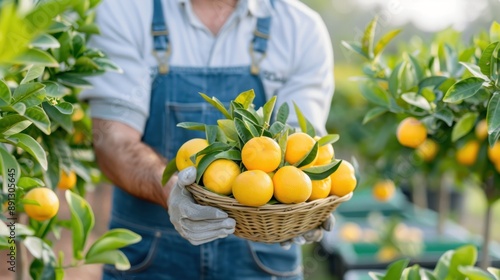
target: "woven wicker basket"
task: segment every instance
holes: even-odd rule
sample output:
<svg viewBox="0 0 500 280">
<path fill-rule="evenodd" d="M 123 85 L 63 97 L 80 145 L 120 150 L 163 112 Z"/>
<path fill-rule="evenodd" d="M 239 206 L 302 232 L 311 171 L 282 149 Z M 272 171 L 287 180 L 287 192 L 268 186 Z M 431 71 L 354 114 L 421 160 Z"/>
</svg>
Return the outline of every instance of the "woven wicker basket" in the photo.
<svg viewBox="0 0 500 280">
<path fill-rule="evenodd" d="M 266 205 L 259 207 L 246 206 L 239 203 L 233 198 L 216 194 L 207 190 L 199 185 L 194 184 L 187 187 L 198 204 L 203 205 L 216 207 L 228 213 L 229 217 L 235 219 L 236 223 L 235 235 L 252 241 L 269 243 L 273 243 L 285 241 L 297 236 L 321 225 L 323 221 L 327 219 L 331 212 L 335 210 L 341 203 L 347 201 L 352 197 L 352 193 L 342 197 L 332 196 L 322 199 L 296 204 L 280 204 Z"/>
</svg>

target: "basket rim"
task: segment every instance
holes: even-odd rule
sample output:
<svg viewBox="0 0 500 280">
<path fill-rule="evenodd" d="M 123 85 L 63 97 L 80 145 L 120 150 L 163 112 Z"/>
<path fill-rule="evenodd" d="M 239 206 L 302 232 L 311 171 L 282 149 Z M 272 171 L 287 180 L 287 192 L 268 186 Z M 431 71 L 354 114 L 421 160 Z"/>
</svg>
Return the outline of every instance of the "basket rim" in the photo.
<svg viewBox="0 0 500 280">
<path fill-rule="evenodd" d="M 240 204 L 236 199 L 212 192 L 201 186 L 195 183 L 185 186 L 191 192 L 205 197 L 206 198 L 216 200 L 220 203 L 225 203 L 220 206 L 230 207 L 235 210 L 265 212 L 272 212 L 281 211 L 285 212 L 292 211 L 310 211 L 315 208 L 322 207 L 326 204 L 335 203 L 342 203 L 351 199 L 353 195 L 353 191 L 341 197 L 333 195 L 327 196 L 329 197 L 293 204 L 284 204 L 280 203 L 274 204 L 267 204 L 257 207 Z"/>
</svg>

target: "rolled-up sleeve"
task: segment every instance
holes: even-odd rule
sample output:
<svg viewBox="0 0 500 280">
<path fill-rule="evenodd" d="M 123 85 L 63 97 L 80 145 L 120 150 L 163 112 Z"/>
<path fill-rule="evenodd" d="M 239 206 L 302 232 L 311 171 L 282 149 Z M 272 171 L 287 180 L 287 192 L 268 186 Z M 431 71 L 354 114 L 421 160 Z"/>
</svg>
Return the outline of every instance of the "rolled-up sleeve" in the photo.
<svg viewBox="0 0 500 280">
<path fill-rule="evenodd" d="M 290 111 L 289 122 L 293 127 L 298 127 L 297 117 L 293 108 L 293 102 L 298 106 L 301 111 L 314 127 L 317 135 L 322 135 L 326 134 L 326 130 L 325 126 L 329 112 L 334 89 L 333 62 L 333 51 L 329 34 L 324 23 L 318 14 L 314 14 L 316 15 L 306 22 L 301 22 L 301 26 L 297 30 L 297 34 L 293 61 L 291 71 L 288 79 L 282 88 L 278 90 L 277 107 L 286 102 L 292 106 Z"/>
<path fill-rule="evenodd" d="M 117 121 L 128 125 L 142 133 L 149 114 L 150 92 L 151 87 L 150 68 L 146 62 L 143 54 L 144 42 L 140 41 L 144 39 L 144 14 L 133 5 L 133 0 L 122 3 L 118 0 L 108 0 L 101 3 L 97 11 L 96 23 L 101 30 L 101 34 L 92 36 L 88 45 L 103 51 L 110 59 L 122 69 L 122 73 L 112 72 L 107 72 L 102 75 L 89 79 L 93 87 L 80 93 L 80 100 L 89 101 L 91 117 Z"/>
</svg>

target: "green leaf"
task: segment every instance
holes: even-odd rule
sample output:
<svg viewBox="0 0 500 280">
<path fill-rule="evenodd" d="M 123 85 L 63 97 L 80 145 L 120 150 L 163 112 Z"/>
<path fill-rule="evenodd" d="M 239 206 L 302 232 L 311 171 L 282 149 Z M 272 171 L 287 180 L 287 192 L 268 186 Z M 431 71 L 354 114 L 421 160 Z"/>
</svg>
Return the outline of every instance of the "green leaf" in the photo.
<svg viewBox="0 0 500 280">
<path fill-rule="evenodd" d="M 473 245 L 465 245 L 456 249 L 451 257 L 448 276 L 447 274 L 446 280 L 459 280 L 466 278 L 461 274 L 459 270 L 459 266 L 473 266 L 477 259 L 477 248 Z"/>
<path fill-rule="evenodd" d="M 72 114 L 74 109 L 72 104 L 68 102 L 61 102 L 53 106 L 63 114 L 67 114 L 68 115 Z"/>
<path fill-rule="evenodd" d="M 14 111 L 21 115 L 24 115 L 26 111 L 26 105 L 23 103 L 16 103 L 11 106 L 11 107 Z"/>
<path fill-rule="evenodd" d="M 33 157 L 41 166 L 45 170 L 47 170 L 47 156 L 44 149 L 42 147 L 37 141 L 30 136 L 22 133 L 18 133 L 5 138 L 9 141 L 14 141 L 16 146 L 22 149 L 26 152 L 33 156 Z"/>
<path fill-rule="evenodd" d="M 92 59 L 94 60 L 94 61 L 100 68 L 101 69 L 105 71 L 110 71 L 119 73 L 123 73 L 123 70 L 116 64 L 107 58 L 97 57 Z"/>
<path fill-rule="evenodd" d="M 276 103 L 277 98 L 278 97 L 274 96 L 270 98 L 270 100 L 265 103 L 263 107 L 263 114 L 264 112 L 263 118 L 264 124 L 270 124 L 271 119 L 274 108 Z"/>
<path fill-rule="evenodd" d="M 73 133 L 73 123 L 71 119 L 71 115 L 63 114 L 57 109 L 53 106 L 45 102 L 41 104 L 43 108 L 52 121 L 58 124 L 65 130 L 69 133 Z"/>
<path fill-rule="evenodd" d="M 299 167 L 299 168 L 307 165 L 313 162 L 317 157 L 319 146 L 318 142 L 315 142 L 314 146 L 311 149 L 303 158 L 294 164 L 294 166 Z"/>
<path fill-rule="evenodd" d="M 376 15 L 370 23 L 369 23 L 365 29 L 363 36 L 361 40 L 361 48 L 363 52 L 363 53 L 367 54 L 369 58 L 372 58 L 374 53 L 373 54 L 375 32 L 377 24 L 378 17 Z"/>
<path fill-rule="evenodd" d="M 482 54 L 478 63 L 480 69 L 483 74 L 489 77 L 491 77 L 492 73 L 493 61 L 494 57 L 493 54 L 495 50 L 499 43 L 498 41 L 487 46 L 484 50 Z"/>
<path fill-rule="evenodd" d="M 68 190 L 64 193 L 69 206 L 71 213 L 71 227 L 72 231 L 73 251 L 73 257 L 77 260 L 82 260 L 84 256 L 83 251 L 85 247 L 87 239 L 90 233 L 94 226 L 95 221 L 93 212 L 90 206 L 86 200 L 79 196 L 75 193 Z"/>
<path fill-rule="evenodd" d="M 371 271 L 369 272 L 368 273 L 369 277 L 373 280 L 380 280 L 384 279 L 384 275 L 380 273 L 376 273 L 376 272 Z"/>
<path fill-rule="evenodd" d="M 306 118 L 303 114 L 300 109 L 295 102 L 293 103 L 294 107 L 298 122 L 302 132 L 307 133 L 309 136 L 314 137 L 315 135 L 315 131 L 313 126 L 312 125 Z"/>
<path fill-rule="evenodd" d="M 400 279 L 404 269 L 406 268 L 409 262 L 409 259 L 402 259 L 392 263 L 392 264 L 388 266 L 388 269 L 383 279 L 384 280 L 389 280 Z"/>
<path fill-rule="evenodd" d="M 261 135 L 258 129 L 257 128 L 256 124 L 255 124 L 252 122 L 245 119 L 243 122 L 245 126 L 248 130 L 251 133 L 252 137 L 257 137 Z"/>
<path fill-rule="evenodd" d="M 486 116 L 488 127 L 488 134 L 490 134 L 499 129 L 500 129 L 500 91 L 499 93 L 498 91 L 493 94 L 488 103 L 487 110 L 487 116 Z"/>
<path fill-rule="evenodd" d="M 362 48 L 360 43 L 356 42 L 353 42 L 341 41 L 342 46 L 353 52 L 357 53 L 362 56 L 366 58 L 366 59 L 370 59 L 370 58 L 367 53 L 364 52 Z"/>
<path fill-rule="evenodd" d="M 23 130 L 28 127 L 31 123 L 30 121 L 26 121 L 24 117 L 20 115 L 14 114 L 10 115 L 8 115 L 0 119 L 0 134 L 9 135 L 21 132 Z"/>
<path fill-rule="evenodd" d="M 487 271 L 496 277 L 496 279 L 494 280 L 500 280 L 500 269 L 492 267 L 488 267 L 487 270 Z"/>
<path fill-rule="evenodd" d="M 197 170 L 197 174 L 196 183 L 199 183 L 201 178 L 205 171 L 211 163 L 217 159 L 216 156 L 219 152 L 214 152 L 207 154 L 201 158 L 196 168 Z"/>
<path fill-rule="evenodd" d="M 285 130 L 279 137 L 278 139 L 278 143 L 280 147 L 281 153 L 281 159 L 279 167 L 281 167 L 284 165 L 285 161 L 285 156 L 286 146 L 288 138 L 288 130 Z"/>
<path fill-rule="evenodd" d="M 184 129 L 192 130 L 205 131 L 205 124 L 201 123 L 193 122 L 182 122 L 177 124 L 177 127 L 186 128 Z"/>
<path fill-rule="evenodd" d="M 241 152 L 236 150 L 227 150 L 229 151 L 224 151 L 217 154 L 215 156 L 216 159 L 226 159 L 236 161 L 241 161 Z"/>
<path fill-rule="evenodd" d="M 433 273 L 433 272 L 423 268 L 420 270 L 424 272 L 423 273 L 428 280 L 439 280 Z"/>
<path fill-rule="evenodd" d="M 213 144 L 217 139 L 218 130 L 218 126 L 216 125 L 206 125 L 205 128 L 207 142 L 210 144 Z"/>
<path fill-rule="evenodd" d="M 482 79 L 475 77 L 470 77 L 459 81 L 452 85 L 446 93 L 443 99 L 444 102 L 457 102 L 473 96 L 480 90 L 482 86 L 485 81 Z"/>
<path fill-rule="evenodd" d="M 340 137 L 338 134 L 329 134 L 322 137 L 317 141 L 320 147 L 328 144 L 332 144 L 338 141 Z"/>
<path fill-rule="evenodd" d="M 419 91 L 418 90 L 419 95 L 420 93 L 423 89 L 427 87 L 431 87 L 435 88 L 438 87 L 447 80 L 447 78 L 442 76 L 430 76 L 432 77 L 427 77 L 421 80 L 418 85 Z"/>
<path fill-rule="evenodd" d="M 489 34 L 490 38 L 490 42 L 496 42 L 500 41 L 500 25 L 498 22 L 494 21 L 490 27 Z"/>
<path fill-rule="evenodd" d="M 41 34 L 32 41 L 30 45 L 33 47 L 40 48 L 40 49 L 59 48 L 60 44 L 58 40 L 52 36 L 48 34 Z"/>
<path fill-rule="evenodd" d="M 6 106 L 10 104 L 11 100 L 11 92 L 9 88 L 6 83 L 2 80 L 0 78 L 0 106 Z"/>
<path fill-rule="evenodd" d="M 78 27 L 77 31 L 88 34 L 100 34 L 100 30 L 97 24 L 92 23 L 90 24 L 86 24 Z"/>
<path fill-rule="evenodd" d="M 237 141 L 238 139 L 238 134 L 233 120 L 224 119 L 220 119 L 216 121 L 220 129 L 222 130 L 226 137 L 234 141 Z"/>
<path fill-rule="evenodd" d="M 400 81 L 402 69 L 404 69 L 406 62 L 403 61 L 396 65 L 396 66 L 392 71 L 389 77 L 388 84 L 388 88 L 391 95 L 395 98 L 399 97 L 400 91 Z M 380 105 L 385 106 L 387 102 L 384 102 Z"/>
<path fill-rule="evenodd" d="M 427 111 L 431 111 L 431 106 L 428 100 L 427 100 L 421 95 L 416 94 L 418 93 L 413 92 L 409 92 L 401 95 L 401 98 L 409 104 L 410 104 L 414 106 Z"/>
<path fill-rule="evenodd" d="M 176 165 L 176 161 L 174 156 L 173 158 L 170 159 L 163 172 L 162 177 L 162 182 L 161 180 L 162 186 L 165 186 L 174 173 L 178 171 L 178 169 Z"/>
<path fill-rule="evenodd" d="M 25 189 L 29 189 L 35 187 L 41 187 L 45 186 L 45 183 L 41 180 L 37 178 L 31 177 L 20 177 L 18 183 L 17 181 L 17 186 Z"/>
<path fill-rule="evenodd" d="M 462 274 L 467 277 L 468 280 L 497 280 L 492 275 L 487 272 L 483 271 L 482 269 L 471 266 L 458 266 L 458 271 Z"/>
<path fill-rule="evenodd" d="M 85 259 L 85 263 L 88 264 L 113 264 L 117 270 L 127 270 L 130 268 L 130 264 L 125 254 L 119 250 L 115 250 L 111 251 L 107 251 L 93 256 L 93 257 Z"/>
<path fill-rule="evenodd" d="M 276 120 L 277 122 L 281 122 L 281 123 L 286 125 L 289 114 L 289 107 L 288 103 L 284 102 L 278 109 Z"/>
<path fill-rule="evenodd" d="M 57 75 L 57 81 L 64 85 L 69 87 L 82 88 L 84 89 L 93 87 L 92 86 L 92 84 L 87 81 L 79 76 L 72 74 L 62 73 L 64 74 Z"/>
<path fill-rule="evenodd" d="M 452 141 L 455 142 L 459 139 L 464 136 L 468 133 L 473 129 L 475 124 L 478 117 L 478 113 L 466 113 L 460 118 L 454 126 L 452 132 Z"/>
<path fill-rule="evenodd" d="M 445 279 L 449 272 L 450 268 L 451 257 L 452 257 L 454 252 L 453 250 L 449 250 L 442 254 L 438 261 L 435 268 L 434 269 L 434 275 L 435 275 L 437 279 Z"/>
<path fill-rule="evenodd" d="M 84 72 L 91 72 L 97 70 L 101 69 L 100 68 L 98 64 L 94 62 L 94 60 L 90 58 L 85 56 L 81 56 L 76 60 L 74 65 L 78 67 L 79 71 Z"/>
<path fill-rule="evenodd" d="M 269 131 L 271 134 L 271 138 L 272 138 L 276 135 L 280 133 L 286 128 L 285 124 L 282 123 L 278 121 L 276 121 L 270 126 Z"/>
<path fill-rule="evenodd" d="M 30 83 L 19 85 L 14 91 L 13 95 L 14 103 L 24 103 L 28 108 L 34 106 L 38 105 L 44 100 L 45 94 L 44 90 L 45 86 L 41 83 L 34 82 L 36 83 Z"/>
<path fill-rule="evenodd" d="M 493 132 L 488 135 L 488 142 L 490 146 L 491 147 L 495 146 L 494 145 L 498 140 L 500 136 L 500 129 L 497 130 Z"/>
<path fill-rule="evenodd" d="M 234 102 L 238 103 L 242 105 L 243 105 L 243 109 L 248 109 L 252 103 L 255 97 L 255 93 L 253 89 L 242 92 L 243 93 L 238 94 L 238 95 L 234 100 Z"/>
<path fill-rule="evenodd" d="M 412 67 L 415 75 L 416 80 L 418 81 L 422 80 L 422 79 L 424 75 L 422 68 L 416 58 L 410 54 L 406 54 L 405 56 L 407 56 L 407 59 Z"/>
<path fill-rule="evenodd" d="M 197 153 L 191 156 L 190 158 L 193 163 L 196 161 L 194 160 L 200 156 L 213 153 L 220 153 L 220 152 L 228 150 L 232 148 L 232 146 L 228 144 L 219 142 L 214 142 Z"/>
<path fill-rule="evenodd" d="M 404 270 L 407 271 L 407 277 L 404 279 L 409 280 L 421 280 L 420 273 L 420 266 L 418 265 L 414 265 L 411 267 Z"/>
<path fill-rule="evenodd" d="M 398 29 L 390 31 L 382 36 L 376 45 L 374 49 L 374 56 L 376 57 L 380 54 L 390 41 L 399 34 L 402 30 L 401 29 Z"/>
<path fill-rule="evenodd" d="M 232 117 L 222 103 L 215 97 L 210 98 L 209 96 L 200 92 L 199 94 L 201 95 L 203 99 L 213 106 L 215 108 L 219 110 L 227 119 L 231 119 Z"/>
<path fill-rule="evenodd" d="M 41 76 L 44 72 L 45 67 L 41 65 L 32 65 L 28 71 L 26 75 L 21 82 L 21 84 L 24 84 L 31 81 L 36 79 Z"/>
<path fill-rule="evenodd" d="M 243 121 L 239 119 L 234 119 L 235 128 L 239 137 L 243 143 L 246 143 L 247 142 L 253 137 L 251 133 L 248 129 Z"/>
<path fill-rule="evenodd" d="M 24 117 L 30 121 L 38 128 L 44 133 L 48 135 L 51 133 L 50 124 L 51 124 L 49 118 L 45 112 L 41 107 L 36 106 L 34 107 L 28 108 L 25 113 Z"/>
<path fill-rule="evenodd" d="M 43 81 L 42 83 L 45 87 L 45 91 L 47 95 L 47 96 L 52 97 L 59 98 L 64 96 L 65 94 L 61 89 L 58 83 L 56 83 L 52 81 Z"/>
<path fill-rule="evenodd" d="M 89 249 L 85 257 L 86 260 L 95 256 L 101 253 L 109 251 L 113 251 L 139 242 L 142 240 L 141 236 L 129 230 L 120 228 L 110 230 L 105 233 L 95 241 Z"/>
<path fill-rule="evenodd" d="M 256 115 L 252 114 L 250 111 L 242 109 L 235 109 L 234 112 L 234 118 L 238 118 L 245 121 L 249 121 L 254 124 L 257 125 L 260 123 L 261 123 Z"/>
<path fill-rule="evenodd" d="M 48 28 L 46 32 L 52 34 L 57 33 L 61 33 L 68 30 L 71 26 L 63 22 L 59 21 L 53 21 L 49 28 Z"/>
<path fill-rule="evenodd" d="M 452 126 L 454 118 L 453 112 L 449 109 L 445 107 L 443 107 L 434 114 L 434 117 L 443 121 L 450 127 Z"/>
<path fill-rule="evenodd" d="M 0 145 L 0 169 L 2 173 L 2 178 L 9 178 L 9 174 L 14 174 L 15 181 L 17 182 L 20 176 L 20 168 L 16 158 L 5 149 L 4 145 Z M 8 189 L 9 180 L 3 180 L 3 192 L 6 193 Z"/>
<path fill-rule="evenodd" d="M 23 241 L 24 245 L 35 259 L 31 264 L 29 271 L 33 279 L 55 279 L 55 268 L 57 264 L 55 255 L 51 247 L 41 239 L 37 237 L 33 236 L 27 236 Z"/>
<path fill-rule="evenodd" d="M 467 69 L 472 75 L 485 81 L 489 81 L 490 80 L 489 77 L 488 77 L 482 73 L 480 68 L 478 65 L 470 63 L 460 62 L 463 66 L 467 68 Z"/>
<path fill-rule="evenodd" d="M 41 65 L 49 67 L 58 67 L 59 65 L 56 59 L 55 59 L 48 53 L 44 51 L 37 49 L 32 48 L 34 49 L 29 49 L 22 53 L 18 56 L 12 61 L 13 63 L 22 64 L 32 64 Z"/>
<path fill-rule="evenodd" d="M 303 169 L 303 173 L 304 172 L 309 176 L 311 180 L 321 180 L 325 179 L 337 170 L 338 167 L 340 166 L 341 160 L 333 160 L 333 161 L 327 164 L 319 166 L 308 167 L 308 168 Z"/>
<path fill-rule="evenodd" d="M 364 97 L 369 101 L 377 105 L 384 107 L 389 107 L 390 103 L 389 98 L 385 91 L 378 86 L 373 83 L 369 83 L 367 84 L 362 84 L 360 87 L 361 92 L 363 96 Z"/>
<path fill-rule="evenodd" d="M 376 107 L 371 109 L 365 114 L 362 124 L 364 124 L 363 125 L 389 111 L 385 108 L 381 107 Z"/>
</svg>

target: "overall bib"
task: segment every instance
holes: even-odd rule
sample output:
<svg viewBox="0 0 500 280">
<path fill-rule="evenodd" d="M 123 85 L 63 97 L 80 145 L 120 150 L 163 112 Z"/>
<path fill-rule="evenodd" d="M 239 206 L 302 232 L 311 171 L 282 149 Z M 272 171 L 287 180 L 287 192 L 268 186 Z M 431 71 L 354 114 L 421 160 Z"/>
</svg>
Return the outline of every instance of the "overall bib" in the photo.
<svg viewBox="0 0 500 280">
<path fill-rule="evenodd" d="M 290 250 L 283 250 L 279 244 L 267 244 L 247 241 L 233 235 L 198 246 L 193 246 L 178 234 L 169 220 L 168 212 L 160 206 L 131 196 L 117 187 L 114 187 L 110 228 L 127 228 L 141 235 L 143 241 L 123 249 L 131 264 L 131 269 L 126 271 L 117 271 L 112 265 L 105 265 L 103 279 L 143 279 L 152 280 L 175 279 L 205 279 L 209 280 L 238 279 L 302 279 L 302 263 L 300 247 L 294 244 Z M 257 108 L 263 105 L 266 101 L 263 84 L 258 75 L 251 73 L 257 65 L 250 66 L 213 68 L 205 67 L 168 67 L 169 39 L 162 8 L 161 0 L 154 0 L 154 11 L 152 27 L 155 52 L 159 61 L 158 73 L 152 85 L 150 114 L 142 140 L 152 147 L 155 151 L 169 159 L 174 157 L 179 147 L 186 141 L 192 138 L 205 138 L 204 132 L 187 130 L 175 126 L 180 122 L 200 122 L 213 125 L 224 116 L 202 99 L 198 92 L 216 97 L 227 106 L 239 93 L 253 88 L 256 94 L 254 102 Z M 271 18 L 258 18 L 255 34 L 251 48 L 262 55 L 266 50 Z"/>
</svg>

